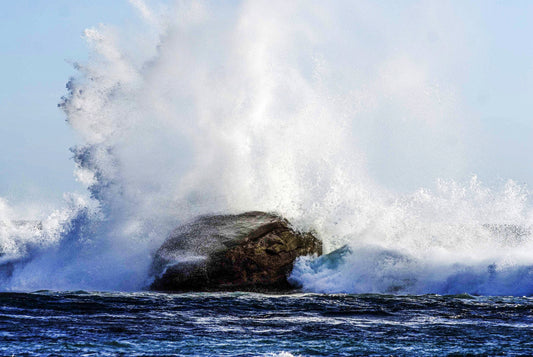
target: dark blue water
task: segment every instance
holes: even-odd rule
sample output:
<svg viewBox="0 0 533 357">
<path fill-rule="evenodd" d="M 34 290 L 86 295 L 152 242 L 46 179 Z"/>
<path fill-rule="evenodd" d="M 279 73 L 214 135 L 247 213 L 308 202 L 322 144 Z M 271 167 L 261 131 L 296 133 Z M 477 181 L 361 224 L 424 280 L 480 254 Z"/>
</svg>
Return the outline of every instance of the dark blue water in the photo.
<svg viewBox="0 0 533 357">
<path fill-rule="evenodd" d="M 453 296 L 329 295 L 308 294 L 272 295 L 245 293 L 207 293 L 172 295 L 153 293 L 134 293 L 38 292 L 34 293 L 0 293 L 0 354 L 21 356 L 42 355 L 118 355 L 251 356 L 300 355 L 304 356 L 401 355 L 496 355 L 500 354 L 533 355 L 533 298 Z"/>
</svg>

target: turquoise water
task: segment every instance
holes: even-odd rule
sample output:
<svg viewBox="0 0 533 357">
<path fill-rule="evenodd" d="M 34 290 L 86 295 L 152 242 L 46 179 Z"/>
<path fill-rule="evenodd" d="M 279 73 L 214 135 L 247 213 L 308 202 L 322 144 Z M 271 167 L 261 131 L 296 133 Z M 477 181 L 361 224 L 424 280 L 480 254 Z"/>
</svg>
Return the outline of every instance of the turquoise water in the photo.
<svg viewBox="0 0 533 357">
<path fill-rule="evenodd" d="M 0 293 L 0 355 L 129 355 L 228 356 L 280 356 L 425 355 L 496 355 L 500 354 L 529 355 L 533 349 L 533 297 L 481 297 L 465 295 L 450 296 L 338 295 L 307 294 L 271 295 L 248 293 L 207 293 L 185 294 L 57 292 L 42 291 L 34 293 Z"/>
</svg>

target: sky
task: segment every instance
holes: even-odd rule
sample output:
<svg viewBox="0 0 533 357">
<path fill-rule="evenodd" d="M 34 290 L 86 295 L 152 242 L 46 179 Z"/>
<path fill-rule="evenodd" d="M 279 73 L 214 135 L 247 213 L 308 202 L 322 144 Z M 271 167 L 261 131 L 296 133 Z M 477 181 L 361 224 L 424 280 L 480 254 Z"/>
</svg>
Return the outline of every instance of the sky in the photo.
<svg viewBox="0 0 533 357">
<path fill-rule="evenodd" d="M 95 26 L 100 23 L 123 24 L 126 19 L 134 18 L 135 14 L 126 1 L 84 0 L 22 0 L 3 2 L 0 15 L 0 113 L 0 196 L 15 204 L 19 202 L 45 201 L 60 202 L 63 193 L 81 189 L 72 174 L 74 165 L 69 148 L 76 144 L 76 136 L 65 121 L 65 116 L 57 106 L 62 96 L 67 94 L 65 85 L 69 78 L 76 74 L 72 63 L 87 60 L 88 52 L 83 36 L 84 29 Z"/>
<path fill-rule="evenodd" d="M 72 62 L 87 60 L 88 52 L 83 36 L 84 29 L 103 23 L 120 26 L 135 26 L 136 14 L 126 0 L 20 0 L 3 2 L 0 18 L 0 196 L 15 204 L 19 202 L 60 202 L 64 192 L 82 190 L 73 177 L 74 164 L 69 149 L 79 141 L 65 121 L 65 115 L 56 107 L 61 97 L 66 94 L 65 84 L 75 73 Z M 449 73 L 457 84 L 455 96 L 459 102 L 466 120 L 477 123 L 469 133 L 472 137 L 472 145 L 467 145 L 470 152 L 467 171 L 488 182 L 510 178 L 533 187 L 533 121 L 531 106 L 533 95 L 533 20 L 533 1 L 456 1 L 449 2 L 451 11 L 464 22 L 462 32 L 454 36 L 464 36 L 467 53 Z M 417 2 L 405 1 L 390 7 L 391 20 L 399 7 L 413 5 Z M 431 41 L 439 41 L 439 34 L 425 29 L 419 29 Z M 387 185 L 387 172 L 376 172 L 383 180 Z M 457 30 L 450 26 L 449 32 Z"/>
<path fill-rule="evenodd" d="M 474 116 L 478 117 L 481 123 L 479 135 L 485 139 L 479 148 L 481 152 L 479 166 L 486 176 L 514 179 L 533 187 L 533 114 L 531 105 L 533 97 L 533 43 L 529 38 L 533 30 L 531 19 L 533 12 L 533 3 L 526 1 L 490 1 L 488 2 L 478 2 L 465 8 L 469 12 L 478 25 L 479 47 L 470 62 L 468 81 L 465 81 L 460 93 Z"/>
</svg>

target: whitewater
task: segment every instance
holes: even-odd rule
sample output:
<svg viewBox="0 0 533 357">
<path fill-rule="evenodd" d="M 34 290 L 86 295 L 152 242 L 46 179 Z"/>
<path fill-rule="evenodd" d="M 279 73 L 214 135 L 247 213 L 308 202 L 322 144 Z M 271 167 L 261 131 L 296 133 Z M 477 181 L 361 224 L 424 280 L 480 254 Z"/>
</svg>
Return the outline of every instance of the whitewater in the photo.
<svg viewBox="0 0 533 357">
<path fill-rule="evenodd" d="M 6 200 L 0 198 L 0 291 L 71 290 L 141 291 L 151 283 L 150 266 L 155 251 L 175 227 L 203 214 L 238 213 L 253 210 L 279 213 L 301 230 L 313 230 L 324 243 L 325 253 L 336 252 L 328 257 L 306 257 L 298 260 L 290 278 L 306 293 L 459 294 L 533 296 L 533 211 L 527 186 L 509 179 L 487 184 L 470 169 L 476 131 L 475 118 L 463 107 L 459 93 L 446 68 L 458 58 L 441 58 L 429 48 L 420 50 L 405 38 L 418 36 L 415 24 L 392 41 L 386 35 L 404 27 L 405 21 L 393 22 L 384 5 L 363 1 L 350 4 L 257 1 L 226 4 L 214 2 L 181 1 L 174 4 L 152 4 L 131 0 L 139 15 L 139 26 L 122 28 L 102 24 L 84 31 L 91 56 L 85 63 L 75 63 L 77 74 L 68 81 L 66 93 L 58 105 L 79 139 L 72 151 L 76 178 L 86 189 L 86 195 L 66 193 L 64 207 L 34 220 L 22 220 Z M 426 19 L 416 16 L 421 9 L 412 9 L 405 15 L 421 26 L 431 22 L 439 31 L 450 26 L 451 14 Z M 450 32 L 442 31 L 447 35 L 439 40 L 459 52 L 469 50 Z"/>
</svg>

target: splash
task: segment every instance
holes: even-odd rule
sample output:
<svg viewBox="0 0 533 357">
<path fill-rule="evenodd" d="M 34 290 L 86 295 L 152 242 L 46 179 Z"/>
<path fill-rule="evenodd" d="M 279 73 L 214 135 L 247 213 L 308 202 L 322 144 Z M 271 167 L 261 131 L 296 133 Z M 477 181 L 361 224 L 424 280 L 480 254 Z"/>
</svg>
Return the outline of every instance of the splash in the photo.
<svg viewBox="0 0 533 357">
<path fill-rule="evenodd" d="M 414 26 L 404 30 L 406 19 L 417 19 L 422 27 L 430 22 L 442 34 L 441 41 L 462 53 L 469 50 L 446 30 L 454 19 L 448 8 L 414 7 L 392 22 L 384 6 L 364 1 L 347 4 L 256 1 L 228 4 L 188 1 L 153 8 L 140 0 L 131 2 L 144 22 L 131 32 L 104 25 L 86 30 L 85 37 L 93 54 L 87 63 L 75 65 L 80 74 L 68 82 L 68 93 L 59 104 L 82 141 L 73 150 L 77 178 L 86 186 L 90 196 L 66 208 L 54 229 L 2 228 L 3 258 L 15 261 L 8 278 L 0 287 L 14 290 L 69 289 L 135 290 L 145 288 L 152 254 L 174 227 L 200 214 L 258 210 L 279 212 L 298 227 L 318 231 L 328 252 L 347 244 L 346 254 L 334 266 L 306 259 L 299 262 L 292 277 L 308 291 L 343 292 L 400 292 L 404 293 L 459 292 L 531 294 L 531 235 L 532 215 L 526 189 L 510 181 L 501 188 L 489 189 L 474 177 L 470 182 L 438 181 L 436 189 L 412 189 L 440 177 L 459 177 L 468 171 L 468 149 L 465 138 L 472 130 L 443 68 L 457 59 L 432 55 L 432 47 L 414 47 L 409 40 L 419 37 Z M 396 33 L 394 44 L 385 34 Z M 439 13 L 444 20 L 427 15 Z"/>
<path fill-rule="evenodd" d="M 531 210 L 527 202 L 527 191 L 510 180 L 500 192 L 495 192 L 483 187 L 475 176 L 467 186 L 460 186 L 453 182 L 441 182 L 437 193 L 421 190 L 415 194 L 396 201 L 366 225 L 342 238 L 346 245 L 329 255 L 317 259 L 305 258 L 298 261 L 290 278 L 306 290 L 318 292 L 421 294 L 427 293 L 450 294 L 512 295 L 529 296 L 533 294 L 533 258 L 530 253 L 533 248 Z"/>
</svg>

